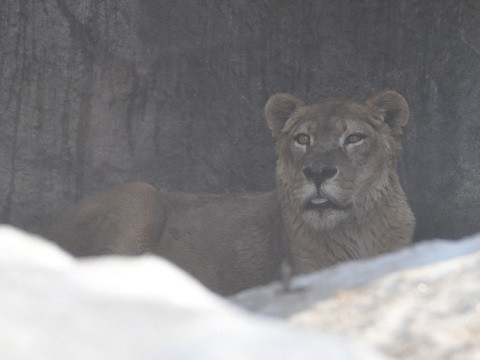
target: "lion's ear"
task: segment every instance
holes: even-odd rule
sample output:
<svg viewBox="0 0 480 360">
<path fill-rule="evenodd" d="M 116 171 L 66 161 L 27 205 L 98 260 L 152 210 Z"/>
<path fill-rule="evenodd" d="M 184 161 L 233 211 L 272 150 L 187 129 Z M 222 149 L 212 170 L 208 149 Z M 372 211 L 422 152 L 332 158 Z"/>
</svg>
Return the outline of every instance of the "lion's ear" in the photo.
<svg viewBox="0 0 480 360">
<path fill-rule="evenodd" d="M 399 139 L 403 133 L 403 129 L 409 120 L 409 108 L 407 103 L 403 96 L 393 91 L 384 91 L 377 95 L 367 101 L 367 105 L 374 109 L 379 113 L 383 120 L 392 130 L 392 134 L 394 138 Z"/>
<path fill-rule="evenodd" d="M 268 125 L 272 132 L 273 138 L 278 138 L 287 120 L 291 117 L 295 110 L 303 106 L 305 104 L 299 98 L 293 95 L 284 93 L 279 93 L 274 95 L 270 98 L 266 104 L 265 109 L 265 114 Z"/>
</svg>

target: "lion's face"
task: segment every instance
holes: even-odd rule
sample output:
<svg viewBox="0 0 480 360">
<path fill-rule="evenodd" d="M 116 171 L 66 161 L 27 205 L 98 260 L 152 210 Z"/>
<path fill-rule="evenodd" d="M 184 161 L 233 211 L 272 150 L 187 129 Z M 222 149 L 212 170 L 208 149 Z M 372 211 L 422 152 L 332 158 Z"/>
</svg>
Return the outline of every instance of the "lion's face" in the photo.
<svg viewBox="0 0 480 360">
<path fill-rule="evenodd" d="M 396 168 L 396 158 L 399 148 L 399 143 L 397 135 L 401 135 L 401 127 L 397 129 L 395 120 L 390 127 L 388 116 L 401 116 L 405 109 L 391 106 L 383 109 L 374 106 L 375 98 L 365 105 L 349 101 L 332 101 L 307 107 L 296 98 L 292 97 L 287 114 L 283 114 L 282 126 L 275 131 L 275 123 L 271 123 L 273 110 L 278 119 L 279 109 L 285 109 L 285 95 L 281 94 L 270 98 L 277 102 L 266 106 L 267 119 L 276 139 L 279 159 L 277 163 L 277 181 L 280 189 L 288 194 L 290 204 L 302 217 L 306 223 L 317 229 L 326 229 L 334 227 L 349 217 L 357 215 L 379 196 L 387 184 L 389 171 Z M 393 97 L 397 105 L 407 105 L 397 93 L 389 92 L 379 95 L 383 101 L 386 96 Z M 405 111 L 408 119 L 408 106 Z M 401 123 L 406 124 L 404 118 Z"/>
</svg>

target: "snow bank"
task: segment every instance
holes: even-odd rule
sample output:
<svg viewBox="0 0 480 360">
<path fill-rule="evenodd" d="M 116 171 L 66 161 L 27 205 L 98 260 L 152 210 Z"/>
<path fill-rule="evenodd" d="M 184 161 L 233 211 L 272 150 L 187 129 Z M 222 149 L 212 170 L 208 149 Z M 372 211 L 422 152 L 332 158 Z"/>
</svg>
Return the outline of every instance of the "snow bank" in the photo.
<svg viewBox="0 0 480 360">
<path fill-rule="evenodd" d="M 298 291 L 287 294 L 279 292 L 280 284 L 274 284 L 261 288 L 249 290 L 232 297 L 233 301 L 255 312 L 287 319 L 291 323 L 307 325 L 353 338 L 375 347 L 386 355 L 397 358 L 420 359 L 480 359 L 480 235 L 457 242 L 437 241 L 422 243 L 396 253 L 385 255 L 374 259 L 342 264 L 326 270 L 294 279 L 293 286 Z"/>
<path fill-rule="evenodd" d="M 284 294 L 277 283 L 243 292 L 230 298 L 236 304 L 258 314 L 248 314 L 207 290 L 187 274 L 166 261 L 154 256 L 130 257 L 105 257 L 76 260 L 49 242 L 7 226 L 0 227 L 0 360 L 49 359 L 210 359 L 316 359 L 321 358 L 344 359 L 375 359 L 383 356 L 418 359 L 467 359 L 480 357 L 480 235 L 457 242 L 435 241 L 419 244 L 395 253 L 372 259 L 342 264 L 319 272 L 295 278 L 292 285 L 296 291 Z"/>
<path fill-rule="evenodd" d="M 137 258 L 108 257 L 77 261 L 46 241 L 7 226 L 0 226 L 0 359 L 10 360 L 121 359 L 284 359 L 315 359 L 324 358 L 347 359 L 373 359 L 381 357 L 366 347 L 339 336 L 246 314 L 210 292 L 184 272 L 158 257 L 146 256 Z"/>
</svg>

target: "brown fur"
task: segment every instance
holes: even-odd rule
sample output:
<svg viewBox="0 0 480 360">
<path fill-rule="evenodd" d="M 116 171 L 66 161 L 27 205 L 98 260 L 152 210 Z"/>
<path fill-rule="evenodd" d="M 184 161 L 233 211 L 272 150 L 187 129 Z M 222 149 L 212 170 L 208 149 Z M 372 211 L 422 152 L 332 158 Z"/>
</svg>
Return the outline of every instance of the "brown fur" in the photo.
<svg viewBox="0 0 480 360">
<path fill-rule="evenodd" d="M 133 255 L 151 251 L 166 257 L 188 271 L 213 290 L 223 294 L 230 294 L 246 288 L 266 283 L 277 278 L 280 265 L 287 258 L 296 273 L 310 272 L 345 260 L 363 258 L 398 249 L 410 243 L 414 226 L 414 218 L 401 187 L 396 170 L 402 131 L 408 120 L 408 107 L 403 97 L 391 91 L 379 94 L 364 104 L 348 101 L 334 101 L 308 106 L 293 95 L 278 94 L 269 99 L 265 109 L 266 119 L 275 139 L 278 156 L 276 177 L 278 190 L 267 194 L 247 195 L 193 195 L 177 193 L 159 193 L 149 185 L 141 183 L 123 184 L 85 199 L 57 219 L 44 234 L 77 256 L 111 253 Z M 322 181 L 310 176 L 310 169 L 325 169 L 335 169 Z M 309 144 L 300 144 L 296 139 L 299 133 L 309 136 Z M 313 205 L 318 198 L 325 204 Z M 362 136 L 349 138 L 354 133 Z"/>
</svg>

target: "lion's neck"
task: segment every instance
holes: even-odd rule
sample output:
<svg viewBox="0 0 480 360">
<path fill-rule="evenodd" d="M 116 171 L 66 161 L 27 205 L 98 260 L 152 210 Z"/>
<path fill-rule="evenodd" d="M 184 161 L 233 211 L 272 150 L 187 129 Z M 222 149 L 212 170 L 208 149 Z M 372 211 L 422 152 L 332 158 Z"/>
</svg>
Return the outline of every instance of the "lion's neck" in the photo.
<svg viewBox="0 0 480 360">
<path fill-rule="evenodd" d="M 396 210 L 399 200 L 406 202 L 404 194 L 396 174 L 392 174 L 386 179 L 387 183 L 372 189 L 373 193 L 366 194 L 365 199 L 362 203 L 362 208 L 357 211 L 348 219 L 343 221 L 331 229 L 319 230 L 314 228 L 303 220 L 301 210 L 292 206 L 296 202 L 288 198 L 290 193 L 279 188 L 278 197 L 281 205 L 284 224 L 288 239 L 287 244 L 289 248 L 291 260 L 295 273 L 303 273 L 312 271 L 344 261 L 363 258 L 394 250 L 405 245 L 402 236 L 395 229 L 401 227 L 403 219 L 399 219 Z"/>
</svg>

